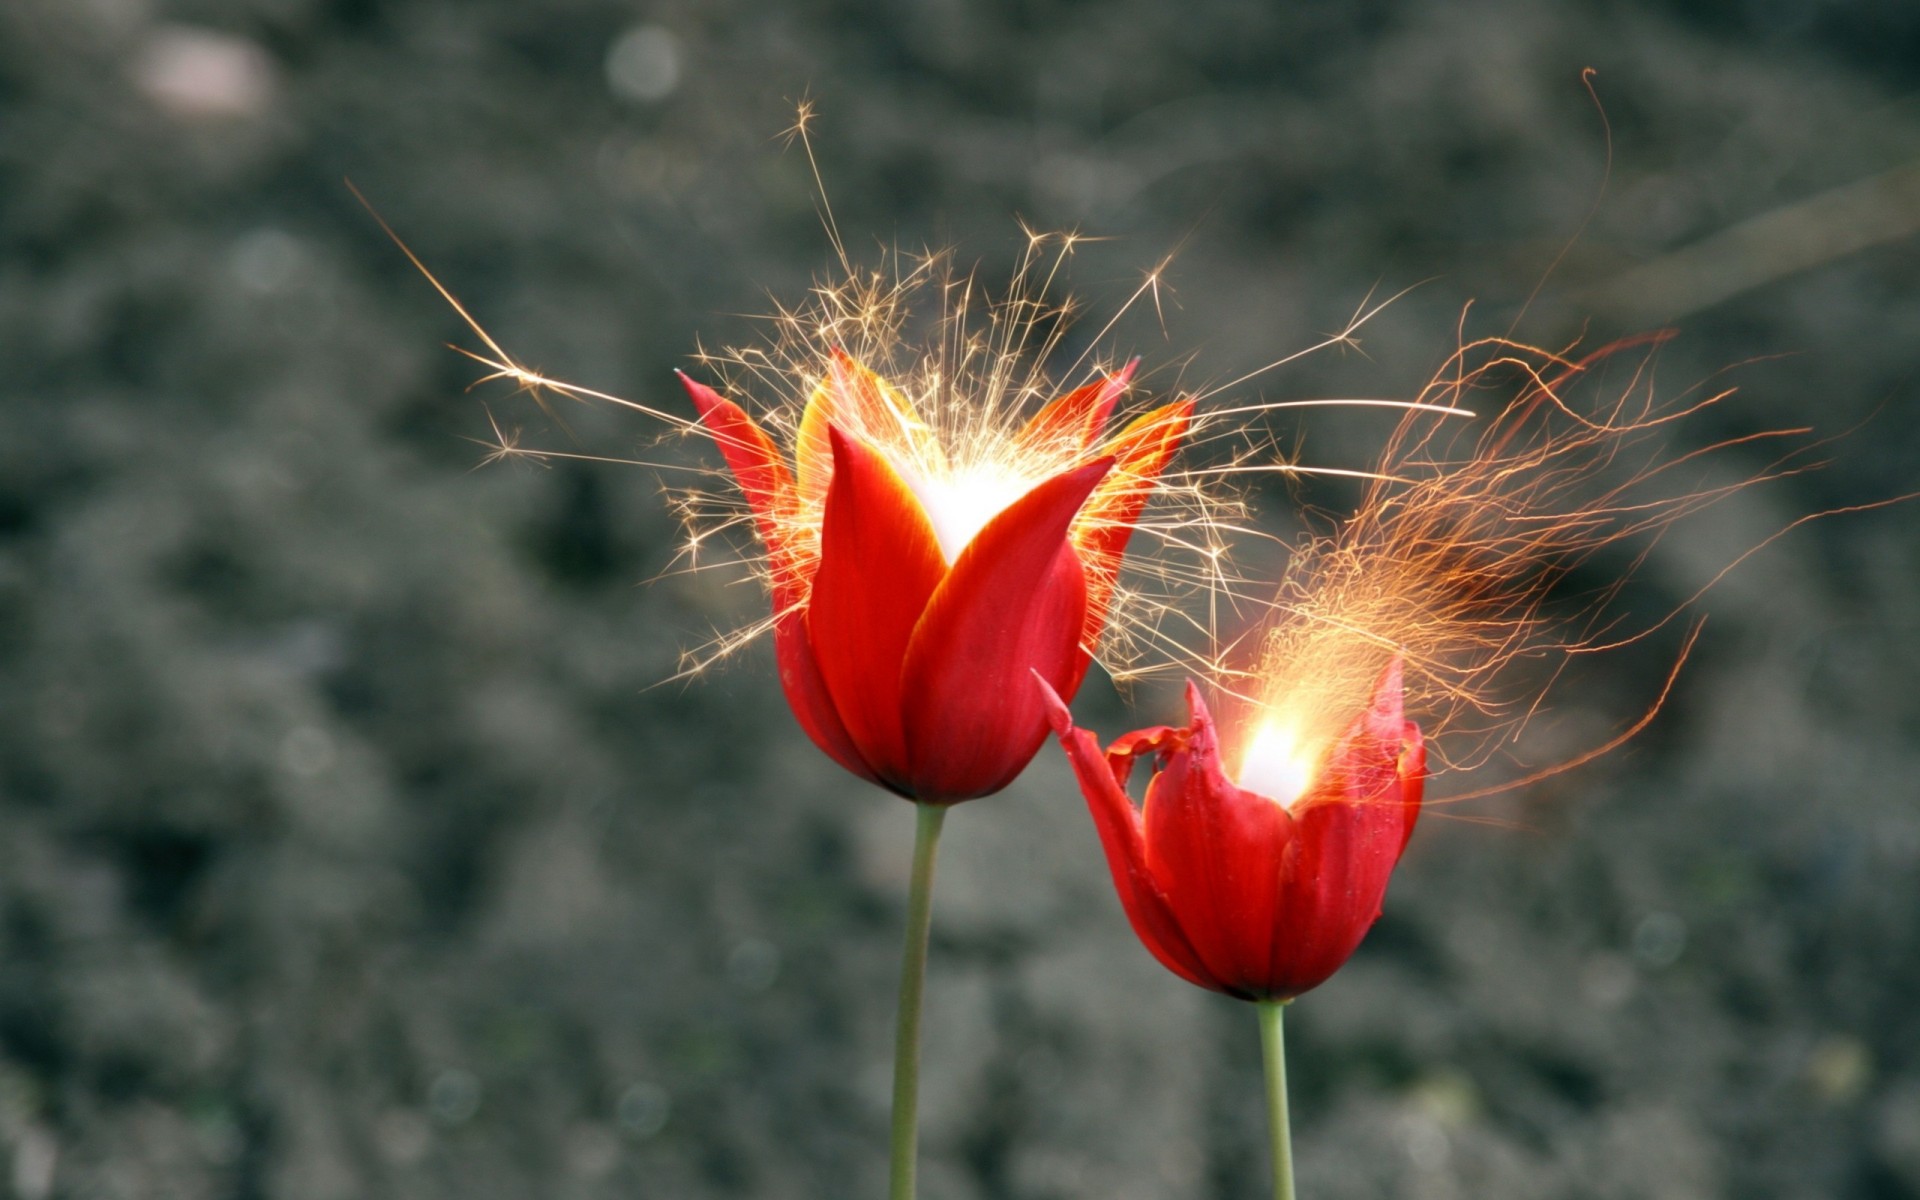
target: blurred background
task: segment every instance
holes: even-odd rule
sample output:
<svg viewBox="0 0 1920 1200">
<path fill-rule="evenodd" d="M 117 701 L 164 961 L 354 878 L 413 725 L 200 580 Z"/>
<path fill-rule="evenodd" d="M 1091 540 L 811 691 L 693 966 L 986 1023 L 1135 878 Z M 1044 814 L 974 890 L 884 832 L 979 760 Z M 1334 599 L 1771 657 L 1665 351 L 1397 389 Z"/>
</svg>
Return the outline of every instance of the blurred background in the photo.
<svg viewBox="0 0 1920 1200">
<path fill-rule="evenodd" d="M 1730 380 L 1741 398 L 1680 433 L 1673 450 L 1775 426 L 1843 433 L 1826 470 L 1739 495 L 1651 548 L 1632 614 L 1662 611 L 1799 515 L 1910 491 L 1920 462 L 1920 10 L 1902 0 L 1485 0 L 754 3 L 749 0 L 5 0 L 0 23 L 0 1193 L 66 1198 L 849 1197 L 879 1194 L 909 808 L 831 769 L 785 714 L 765 647 L 704 678 L 663 686 L 683 650 L 764 610 L 738 576 L 665 577 L 677 536 L 653 473 L 631 466 L 478 464 L 487 402 L 532 445 L 712 464 L 713 454 L 624 412 L 567 405 L 573 439 L 443 345 L 472 339 L 346 190 L 348 176 L 513 353 L 561 378 L 679 411 L 670 374 L 697 346 L 752 340 L 758 314 L 832 264 L 803 158 L 775 137 L 812 94 L 819 163 L 853 254 L 948 243 L 990 283 L 1011 269 L 1026 221 L 1110 238 L 1077 256 L 1071 288 L 1100 315 L 1176 248 L 1164 318 L 1126 322 L 1104 345 L 1143 358 L 1149 391 L 1227 380 L 1336 331 L 1369 292 L 1423 284 L 1368 327 L 1362 352 L 1318 354 L 1234 396 L 1411 395 L 1468 332 L 1518 331 L 1546 345 L 1678 326 L 1655 366 L 1663 388 Z M 1706 632 L 1661 719 L 1626 750 L 1536 789 L 1437 812 L 1416 837 L 1370 943 L 1290 1019 L 1302 1195 L 1333 1198 L 1920 1197 L 1920 510 L 1905 506 L 1818 522 L 1767 548 L 1708 594 Z M 1162 972 L 1127 932 L 1079 797 L 1051 747 L 1018 785 L 949 821 L 937 901 L 923 1145 L 926 1200 L 1261 1196 L 1266 1166 L 1252 1013 Z M 1646 707 L 1679 644 L 1677 626 L 1565 688 L 1525 752 L 1543 762 L 1602 741 Z M 1386 430 L 1377 418 L 1329 410 L 1275 431 L 1314 462 L 1364 466 Z M 1117 733 L 1128 712 L 1099 678 L 1078 706 L 1087 724 Z M 1146 688 L 1134 724 L 1175 716 L 1165 689 Z M 1607 139 L 1579 72 L 1592 66 L 1612 130 Z M 1760 445 L 1723 462 L 1732 477 L 1765 465 Z"/>
</svg>

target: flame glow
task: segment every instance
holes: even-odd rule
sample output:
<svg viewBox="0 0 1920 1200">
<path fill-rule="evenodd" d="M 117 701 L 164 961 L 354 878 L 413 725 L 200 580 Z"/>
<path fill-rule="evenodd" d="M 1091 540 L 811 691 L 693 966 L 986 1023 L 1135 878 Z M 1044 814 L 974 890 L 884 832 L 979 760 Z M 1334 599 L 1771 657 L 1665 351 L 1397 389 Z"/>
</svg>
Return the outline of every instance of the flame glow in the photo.
<svg viewBox="0 0 1920 1200">
<path fill-rule="evenodd" d="M 947 476 L 924 479 L 909 475 L 903 476 L 928 515 L 945 558 L 950 563 L 995 516 L 1038 484 L 1042 479 L 1007 471 L 998 464 L 981 464 L 969 469 L 951 472 Z"/>
<path fill-rule="evenodd" d="M 1234 774 L 1235 784 L 1244 790 L 1260 794 L 1290 809 L 1315 777 L 1318 755 L 1301 743 L 1294 727 L 1270 717 L 1258 724 L 1243 750 L 1239 768 Z"/>
</svg>

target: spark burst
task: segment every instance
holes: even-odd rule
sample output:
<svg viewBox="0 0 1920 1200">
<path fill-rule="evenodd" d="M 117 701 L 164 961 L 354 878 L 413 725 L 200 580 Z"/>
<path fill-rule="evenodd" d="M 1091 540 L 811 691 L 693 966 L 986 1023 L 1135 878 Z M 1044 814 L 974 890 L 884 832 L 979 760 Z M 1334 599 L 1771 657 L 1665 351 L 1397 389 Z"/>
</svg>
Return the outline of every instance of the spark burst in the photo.
<svg viewBox="0 0 1920 1200">
<path fill-rule="evenodd" d="M 1478 765 L 1517 735 L 1545 697 L 1544 685 L 1522 686 L 1514 668 L 1522 659 L 1546 662 L 1549 680 L 1571 657 L 1624 646 L 1671 622 L 1699 596 L 1631 629 L 1613 602 L 1654 539 L 1674 523 L 1748 487 L 1817 467 L 1810 428 L 1779 429 L 1725 439 L 1672 455 L 1665 436 L 1681 421 L 1728 401 L 1731 390 L 1660 400 L 1652 378 L 1653 353 L 1668 334 L 1651 334 L 1576 357 L 1497 338 L 1462 343 L 1419 398 L 1445 409 L 1493 391 L 1514 397 L 1475 430 L 1443 429 L 1411 412 L 1392 437 L 1355 513 L 1330 532 L 1297 544 L 1264 623 L 1225 654 L 1214 677 L 1241 743 L 1228 754 L 1241 784 L 1284 799 L 1300 793 L 1355 711 L 1363 711 L 1383 667 L 1397 656 L 1407 665 L 1407 705 L 1444 747 L 1439 765 L 1456 769 Z M 1636 548 L 1625 570 L 1557 615 L 1543 607 L 1567 575 L 1603 551 L 1624 545 Z M 1679 477 L 1689 465 L 1769 441 L 1786 445 L 1770 462 L 1717 486 L 1695 489 Z M 1666 697 L 1664 689 L 1641 721 L 1605 745 L 1528 777 L 1527 782 L 1570 768 L 1618 745 L 1643 727 Z M 1605 391 L 1598 370 L 1625 361 L 1633 365 L 1630 381 Z"/>
<path fill-rule="evenodd" d="M 836 414 L 860 440 L 883 451 L 929 513 L 949 560 L 996 513 L 1041 481 L 1089 457 L 1078 428 L 1034 422 L 1035 410 L 1060 391 L 1046 365 L 1057 357 L 1077 311 L 1074 301 L 1049 298 L 1081 236 L 1029 231 L 1006 293 L 990 297 L 974 276 L 956 273 L 946 252 L 891 257 L 885 267 L 816 286 L 802 307 L 775 307 L 761 342 L 700 352 L 697 361 L 726 378 L 725 393 L 755 397 L 759 424 L 803 461 L 823 448 L 826 431 L 809 425 L 809 402 L 822 387 L 867 397 Z M 1129 554 L 1124 577 L 1092 581 L 1112 593 L 1112 607 L 1097 656 L 1116 681 L 1200 665 L 1222 622 L 1243 611 L 1258 588 L 1236 569 L 1229 543 L 1238 536 L 1263 536 L 1249 525 L 1245 483 L 1258 473 L 1371 475 L 1284 461 L 1278 447 L 1248 420 L 1248 414 L 1305 403 L 1388 404 L 1392 401 L 1293 401 L 1251 405 L 1223 414 L 1187 411 L 1224 389 L 1176 392 L 1171 402 L 1124 420 L 1108 445 L 1119 445 L 1151 425 L 1190 420 L 1187 442 L 1201 463 L 1138 479 L 1134 487 L 1152 493 L 1151 508 L 1132 528 L 1153 544 Z M 673 502 L 690 534 L 681 554 L 690 566 L 712 535 L 748 524 L 752 517 L 735 488 L 697 486 L 676 491 Z M 774 562 L 761 551 L 750 560 L 770 585 L 809 577 L 825 492 L 803 485 L 779 542 L 798 548 L 792 561 Z M 1115 400 L 1131 388 L 1134 367 L 1089 349 L 1062 373 L 1085 389 L 1108 389 Z M 1162 292 L 1164 264 L 1154 269 L 1089 342 L 1098 348 L 1127 313 Z M 770 621 L 718 639 L 693 656 L 695 671 L 762 633 Z M 1350 340 L 1379 307 L 1362 308 L 1345 329 L 1300 353 Z"/>
<path fill-rule="evenodd" d="M 835 418 L 860 426 L 846 431 L 884 450 L 933 517 L 949 560 L 988 519 L 1041 480 L 1088 456 L 1077 429 L 1043 427 L 1030 419 L 1062 378 L 1123 395 L 1132 385 L 1135 361 L 1122 362 L 1101 348 L 1127 316 L 1145 303 L 1160 313 L 1171 258 L 1154 265 L 1070 364 L 1053 370 L 1082 306 L 1073 297 L 1056 298 L 1068 263 L 1088 236 L 1021 227 L 1026 239 L 1007 287 L 996 293 L 954 267 L 951 252 L 885 253 L 878 268 L 857 267 L 842 241 L 811 150 L 812 108 L 803 104 L 788 136 L 803 146 L 816 184 L 823 227 L 840 269 L 794 305 L 773 301 L 757 342 L 696 351 L 695 362 L 721 376 L 727 393 L 751 399 L 754 419 L 797 460 L 822 450 L 827 432 L 807 422 L 808 402 L 821 387 L 842 386 L 866 399 Z M 1189 411 L 1321 349 L 1357 345 L 1359 331 L 1392 301 L 1366 298 L 1340 330 L 1223 385 L 1174 392 L 1170 403 L 1135 415 L 1111 443 L 1178 408 L 1187 423 L 1185 465 L 1139 481 L 1152 503 L 1132 528 L 1140 538 L 1118 577 L 1089 582 L 1112 593 L 1100 646 L 1088 647 L 1118 684 L 1166 671 L 1220 671 L 1221 631 L 1259 609 L 1261 585 L 1241 574 L 1230 550 L 1234 539 L 1271 537 L 1250 524 L 1246 496 L 1253 479 L 1270 474 L 1374 477 L 1374 471 L 1301 464 L 1260 424 L 1268 413 L 1305 407 L 1387 407 L 1444 416 L 1471 416 L 1465 408 L 1429 399 L 1256 399 L 1216 411 Z M 751 535 L 754 515 L 726 470 L 524 446 L 518 428 L 503 428 L 489 407 L 485 460 L 624 462 L 693 476 L 688 483 L 662 488 L 686 533 L 667 575 L 742 566 L 770 588 L 810 578 L 825 490 L 803 486 L 780 557 Z M 512 356 L 354 189 L 354 194 L 478 339 L 481 349 L 452 348 L 488 369 L 475 386 L 506 379 L 564 428 L 552 397 L 607 404 L 641 415 L 668 434 L 719 436 L 688 416 L 548 376 Z M 766 634 L 782 614 L 777 612 L 685 651 L 676 679 L 704 671 Z M 733 551 L 721 559 L 707 552 L 717 542 Z"/>
</svg>

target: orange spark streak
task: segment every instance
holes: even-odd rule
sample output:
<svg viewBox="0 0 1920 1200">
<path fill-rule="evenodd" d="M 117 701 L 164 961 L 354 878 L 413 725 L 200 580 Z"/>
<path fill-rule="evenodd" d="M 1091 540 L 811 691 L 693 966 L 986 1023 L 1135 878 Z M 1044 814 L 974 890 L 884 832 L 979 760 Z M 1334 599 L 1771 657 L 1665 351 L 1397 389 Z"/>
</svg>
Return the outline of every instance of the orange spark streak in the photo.
<svg viewBox="0 0 1920 1200">
<path fill-rule="evenodd" d="M 1651 353 L 1668 335 L 1656 333 L 1608 345 L 1578 358 L 1497 337 L 1462 343 L 1419 397 L 1434 409 L 1461 407 L 1468 392 L 1484 393 L 1517 378 L 1519 393 L 1475 435 L 1443 435 L 1425 412 L 1409 413 L 1390 440 L 1356 513 L 1331 533 L 1307 539 L 1295 549 L 1261 632 L 1221 673 L 1220 682 L 1243 712 L 1229 727 L 1285 726 L 1299 746 L 1325 747 L 1364 704 L 1383 665 L 1396 654 L 1406 660 L 1409 704 L 1446 748 L 1439 761 L 1454 768 L 1477 764 L 1517 734 L 1544 694 L 1520 685 L 1511 669 L 1522 659 L 1560 659 L 1637 640 L 1670 621 L 1699 595 L 1625 633 L 1610 603 L 1653 539 L 1675 522 L 1751 486 L 1812 468 L 1808 455 L 1823 443 L 1804 441 L 1727 485 L 1693 491 L 1675 480 L 1677 468 L 1771 439 L 1806 436 L 1807 430 L 1770 430 L 1667 456 L 1659 436 L 1676 423 L 1727 401 L 1732 391 L 1660 401 L 1650 380 Z M 1643 547 L 1619 577 L 1556 618 L 1542 608 L 1558 581 L 1600 552 L 1625 543 Z M 1595 386 L 1594 369 L 1636 348 L 1646 349 L 1629 382 L 1595 403 L 1575 398 Z M 1650 711 L 1625 734 L 1531 779 L 1571 768 L 1621 744 L 1651 720 L 1673 684 L 1671 677 Z"/>
</svg>

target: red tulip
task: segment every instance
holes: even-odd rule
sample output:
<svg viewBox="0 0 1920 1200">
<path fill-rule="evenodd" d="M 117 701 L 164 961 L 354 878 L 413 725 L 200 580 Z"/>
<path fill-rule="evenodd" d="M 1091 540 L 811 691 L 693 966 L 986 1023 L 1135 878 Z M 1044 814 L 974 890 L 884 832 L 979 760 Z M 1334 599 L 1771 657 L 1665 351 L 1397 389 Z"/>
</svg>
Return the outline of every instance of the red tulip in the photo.
<svg viewBox="0 0 1920 1200">
<path fill-rule="evenodd" d="M 1289 1000 L 1323 983 L 1350 957 L 1379 914 L 1388 882 L 1417 821 L 1424 779 L 1424 746 L 1419 728 L 1402 717 L 1401 666 L 1396 659 L 1379 678 L 1370 709 L 1358 715 L 1318 762 L 1290 763 L 1287 755 L 1249 748 L 1238 785 L 1223 769 L 1217 729 L 1193 683 L 1186 689 L 1192 724 L 1184 729 L 1161 727 L 1125 734 L 1103 756 L 1092 733 L 1074 727 L 1063 701 L 1040 688 L 1091 810 L 1123 905 L 1136 934 L 1165 967 L 1198 986 L 1252 1001 Z M 1141 812 L 1124 790 L 1137 757 L 1157 758 Z"/>
<path fill-rule="evenodd" d="M 1024 768 L 1046 735 L 1045 705 L 1028 678 L 1035 671 L 1061 696 L 1075 693 L 1105 623 L 1120 560 L 1149 494 L 1187 427 L 1192 403 L 1181 401 L 1145 414 L 1103 443 L 1098 437 L 1131 374 L 1131 368 L 1058 398 L 1010 434 L 956 450 L 947 446 L 904 396 L 844 354 L 836 352 L 794 430 L 793 465 L 752 417 L 708 387 L 682 377 L 707 430 L 713 435 L 749 505 L 767 556 L 780 675 L 790 706 L 813 742 L 848 770 L 914 800 L 944 805 L 998 791 Z"/>
</svg>

